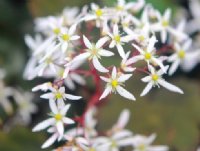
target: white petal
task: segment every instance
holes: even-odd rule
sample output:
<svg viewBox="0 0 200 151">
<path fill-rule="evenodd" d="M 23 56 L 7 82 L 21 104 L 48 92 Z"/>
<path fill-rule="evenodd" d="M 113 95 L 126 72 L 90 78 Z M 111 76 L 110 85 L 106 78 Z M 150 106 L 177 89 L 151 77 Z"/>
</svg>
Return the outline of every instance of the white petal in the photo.
<svg viewBox="0 0 200 151">
<path fill-rule="evenodd" d="M 89 52 L 85 52 L 85 53 L 80 54 L 73 59 L 72 62 L 76 62 L 81 61 L 87 59 L 90 55 L 90 53 Z"/>
<path fill-rule="evenodd" d="M 162 145 L 158 145 L 154 146 L 150 146 L 148 147 L 148 151 L 168 151 L 169 149 L 169 147 Z"/>
<path fill-rule="evenodd" d="M 113 28 L 113 34 L 115 35 L 119 35 L 119 31 L 118 26 L 116 23 Z"/>
<path fill-rule="evenodd" d="M 77 74 L 72 73 L 71 76 L 72 79 L 77 83 L 81 85 L 85 85 L 86 83 L 85 79 L 81 76 Z"/>
<path fill-rule="evenodd" d="M 113 140 L 117 140 L 125 138 L 123 137 L 128 137 L 132 136 L 132 132 L 128 130 L 123 130 L 121 131 L 116 133 L 111 137 L 115 139 Z"/>
<path fill-rule="evenodd" d="M 66 117 L 62 117 L 64 118 L 62 119 L 65 124 L 74 124 L 75 122 L 71 119 Z"/>
<path fill-rule="evenodd" d="M 67 51 L 68 46 L 68 42 L 64 42 L 61 46 L 61 49 L 63 53 Z"/>
<path fill-rule="evenodd" d="M 65 94 L 65 97 L 70 100 L 78 100 L 82 98 L 81 96 L 77 96 L 69 94 Z"/>
<path fill-rule="evenodd" d="M 108 96 L 111 91 L 112 91 L 112 87 L 111 86 L 107 86 L 103 93 L 99 99 L 99 100 L 103 99 Z"/>
<path fill-rule="evenodd" d="M 127 57 L 126 56 L 123 48 L 121 45 L 121 44 L 117 44 L 116 46 L 120 56 L 123 58 Z"/>
<path fill-rule="evenodd" d="M 164 31 L 161 31 L 161 39 L 162 43 L 165 43 L 167 39 L 167 34 L 166 30 L 162 30 Z"/>
<path fill-rule="evenodd" d="M 83 39 L 84 43 L 87 48 L 92 49 L 92 45 L 88 39 L 88 38 L 83 35 Z"/>
<path fill-rule="evenodd" d="M 99 39 L 96 44 L 96 48 L 98 49 L 102 47 L 109 39 L 108 37 L 104 37 L 100 39 Z"/>
<path fill-rule="evenodd" d="M 98 54 L 101 56 L 110 57 L 108 56 L 113 56 L 115 54 L 112 52 L 104 49 L 100 49 L 102 50 L 99 50 Z"/>
<path fill-rule="evenodd" d="M 76 30 L 77 24 L 75 24 L 71 26 L 69 30 L 69 34 L 70 36 L 74 34 Z"/>
<path fill-rule="evenodd" d="M 49 103 L 51 111 L 55 114 L 59 113 L 58 112 L 58 109 L 56 105 L 55 100 L 49 100 Z"/>
<path fill-rule="evenodd" d="M 158 83 L 167 89 L 171 91 L 176 92 L 182 94 L 183 94 L 183 91 L 179 88 L 176 86 L 169 83 L 164 80 L 160 80 L 162 79 L 158 80 Z"/>
<path fill-rule="evenodd" d="M 75 35 L 70 38 L 71 41 L 77 40 L 81 37 L 77 35 Z"/>
<path fill-rule="evenodd" d="M 44 129 L 48 127 L 54 123 L 56 121 L 52 118 L 50 118 L 48 119 L 43 121 L 35 126 L 32 131 L 34 132 L 43 130 Z"/>
<path fill-rule="evenodd" d="M 112 79 L 116 79 L 117 75 L 117 71 L 116 67 L 113 67 L 112 73 L 111 77 L 112 75 Z"/>
<path fill-rule="evenodd" d="M 140 53 L 140 54 L 144 54 L 144 52 L 140 47 L 135 44 L 132 44 L 134 48 L 135 47 Z"/>
<path fill-rule="evenodd" d="M 128 80 L 132 75 L 133 74 L 123 74 L 118 78 L 118 82 L 124 82 Z"/>
<path fill-rule="evenodd" d="M 174 74 L 178 67 L 180 63 L 180 60 L 176 60 L 171 66 L 169 70 L 169 75 L 170 75 Z"/>
<path fill-rule="evenodd" d="M 151 81 L 151 76 L 147 76 L 141 79 L 143 82 L 147 82 Z"/>
<path fill-rule="evenodd" d="M 110 83 L 110 79 L 102 76 L 99 77 L 104 81 L 108 83 L 109 81 Z"/>
<path fill-rule="evenodd" d="M 119 94 L 124 97 L 131 100 L 136 100 L 134 96 L 129 92 L 122 87 L 121 86 L 117 86 L 116 89 Z"/>
<path fill-rule="evenodd" d="M 54 99 L 55 95 L 53 93 L 49 92 L 49 93 L 44 94 L 40 96 L 41 98 L 46 99 Z"/>
<path fill-rule="evenodd" d="M 58 136 L 57 134 L 54 134 L 46 141 L 45 142 L 42 146 L 43 149 L 48 147 L 52 145 L 56 140 Z"/>
<path fill-rule="evenodd" d="M 140 96 L 144 96 L 152 89 L 153 83 L 151 82 L 149 82 L 145 88 L 140 95 Z"/>
<path fill-rule="evenodd" d="M 62 108 L 60 112 L 61 115 L 66 115 L 66 114 L 68 111 L 71 105 L 69 104 L 67 105 L 66 105 L 63 107 Z"/>
<path fill-rule="evenodd" d="M 64 126 L 62 122 L 61 121 L 57 121 L 56 126 L 56 127 L 58 131 L 59 135 L 63 136 L 64 132 Z"/>
<path fill-rule="evenodd" d="M 149 43 L 147 49 L 148 52 L 152 52 L 154 48 L 154 46 L 157 41 L 155 36 L 152 36 L 149 41 Z"/>
<path fill-rule="evenodd" d="M 121 113 L 116 126 L 122 129 L 125 128 L 125 127 L 127 124 L 129 120 L 130 116 L 130 111 L 128 109 L 124 109 Z"/>
<path fill-rule="evenodd" d="M 102 66 L 97 57 L 93 57 L 92 62 L 93 60 L 93 64 L 95 68 L 96 69 L 101 72 L 108 72 L 109 70 Z"/>
<path fill-rule="evenodd" d="M 164 19 L 168 21 L 170 19 L 171 15 L 171 9 L 168 8 L 165 12 L 164 15 Z"/>
</svg>

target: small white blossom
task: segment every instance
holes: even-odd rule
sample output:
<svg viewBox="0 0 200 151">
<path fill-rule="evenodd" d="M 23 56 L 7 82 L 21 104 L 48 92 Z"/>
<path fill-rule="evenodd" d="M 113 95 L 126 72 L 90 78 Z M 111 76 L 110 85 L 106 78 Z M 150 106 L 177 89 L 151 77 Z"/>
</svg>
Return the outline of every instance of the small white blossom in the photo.
<svg viewBox="0 0 200 151">
<path fill-rule="evenodd" d="M 151 73 L 150 74 L 150 75 L 143 78 L 142 79 L 143 82 L 148 83 L 144 90 L 143 91 L 140 95 L 141 96 L 143 96 L 147 94 L 152 88 L 153 87 L 157 86 L 159 87 L 160 85 L 164 87 L 170 91 L 175 92 L 182 94 L 183 94 L 183 91 L 179 88 L 174 85 L 171 84 L 166 81 L 162 78 L 163 73 L 164 74 L 163 70 L 159 69 L 161 70 L 155 71 L 155 69 L 151 66 L 149 66 L 149 69 Z M 169 67 L 170 66 L 165 66 L 165 70 L 167 70 Z"/>
<path fill-rule="evenodd" d="M 50 103 L 52 101 L 57 101 L 58 106 L 59 108 L 65 105 L 64 100 L 68 99 L 71 100 L 78 100 L 82 98 L 82 97 L 69 94 L 66 94 L 65 91 L 65 87 L 60 87 L 59 89 L 57 88 L 53 88 L 50 90 L 52 91 L 42 95 L 41 94 L 41 98 L 48 99 L 49 99 Z"/>
<path fill-rule="evenodd" d="M 50 107 L 52 112 L 51 115 L 52 117 L 38 124 L 33 128 L 33 132 L 41 131 L 42 130 L 47 128 L 51 126 L 55 126 L 58 132 L 61 137 L 64 135 L 64 124 L 74 124 L 74 121 L 71 119 L 67 117 L 66 118 L 66 113 L 67 113 L 70 107 L 70 105 L 69 104 L 64 106 L 63 107 L 59 109 L 56 105 L 55 101 L 51 100 L 50 103 Z"/>
<path fill-rule="evenodd" d="M 140 54 L 134 57 L 133 58 L 137 61 L 141 60 L 145 60 L 147 63 L 148 66 L 151 62 L 151 64 L 155 64 L 159 65 L 161 69 L 165 72 L 166 72 L 166 71 L 162 62 L 161 59 L 156 57 L 155 52 L 156 51 L 154 46 L 157 41 L 155 36 L 152 36 L 149 41 L 148 46 L 144 48 L 143 49 L 138 46 L 135 44 L 132 45 L 138 50 Z"/>
<path fill-rule="evenodd" d="M 111 92 L 115 92 L 119 93 L 122 97 L 132 100 L 135 100 L 135 97 L 129 92 L 122 87 L 123 83 L 129 79 L 132 75 L 133 74 L 118 74 L 116 68 L 117 67 L 113 67 L 112 74 L 109 78 L 105 77 L 100 77 L 103 81 L 107 82 L 106 88 L 105 89 L 102 95 L 101 94 L 100 100 L 104 98 L 110 94 Z"/>
<path fill-rule="evenodd" d="M 113 33 L 108 32 L 108 34 L 111 38 L 112 40 L 109 46 L 109 48 L 114 48 L 116 46 L 120 56 L 123 58 L 125 58 L 125 54 L 124 50 L 122 46 L 123 44 L 128 42 L 134 38 L 130 35 L 122 36 L 121 36 L 119 32 L 119 29 L 117 24 L 116 23 L 113 27 Z"/>
<path fill-rule="evenodd" d="M 133 144 L 134 150 L 132 151 L 168 151 L 168 147 L 163 145 L 151 145 L 155 139 L 156 135 L 154 134 L 153 134 L 148 137 L 140 135 L 135 135 L 133 138 Z"/>
<path fill-rule="evenodd" d="M 109 57 L 114 55 L 115 54 L 111 52 L 102 48 L 104 44 L 108 41 L 108 37 L 104 37 L 98 40 L 96 44 L 92 44 L 84 35 L 83 37 L 84 43 L 86 46 L 87 47 L 86 52 L 83 53 L 75 57 L 72 61 L 73 62 L 79 61 L 87 59 L 92 60 L 92 62 L 94 66 L 98 71 L 103 72 L 108 72 L 108 69 L 107 69 L 101 65 L 100 61 L 99 63 L 99 58 L 100 60 L 102 56 Z"/>
</svg>

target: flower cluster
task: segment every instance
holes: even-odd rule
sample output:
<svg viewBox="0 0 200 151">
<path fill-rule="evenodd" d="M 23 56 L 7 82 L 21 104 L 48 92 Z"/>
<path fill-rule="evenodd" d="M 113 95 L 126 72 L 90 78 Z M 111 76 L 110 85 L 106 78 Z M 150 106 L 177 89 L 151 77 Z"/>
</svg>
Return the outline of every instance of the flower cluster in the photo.
<svg viewBox="0 0 200 151">
<path fill-rule="evenodd" d="M 56 141 L 67 140 L 66 146 L 57 150 L 86 150 L 90 151 L 99 150 L 119 150 L 119 148 L 126 146 L 133 146 L 135 151 L 154 150 L 152 146 L 150 145 L 154 139 L 155 135 L 148 137 L 137 135 L 133 136 L 131 132 L 124 129 L 123 118 L 113 127 L 107 135 L 103 137 L 99 137 L 97 132 L 94 128 L 96 124 L 96 120 L 91 119 L 90 111 L 93 106 L 97 106 L 99 100 L 106 99 L 109 94 L 116 93 L 125 98 L 131 100 L 136 100 L 136 97 L 125 88 L 125 82 L 138 73 L 147 74 L 140 80 L 147 84 L 140 96 L 146 95 L 152 88 L 161 86 L 173 92 L 184 94 L 181 89 L 165 80 L 163 75 L 173 75 L 180 65 L 191 70 L 195 66 L 188 66 L 188 61 L 194 58 L 198 53 L 199 56 L 199 51 L 190 51 L 192 42 L 191 38 L 184 30 L 184 21 L 174 27 L 171 23 L 171 9 L 168 9 L 162 14 L 151 5 L 142 0 L 127 3 L 123 0 L 118 0 L 114 7 L 101 7 L 93 3 L 89 6 L 85 6 L 80 10 L 77 8 L 66 8 L 60 15 L 36 18 L 35 21 L 35 28 L 36 34 L 35 39 L 28 35 L 25 36 L 26 45 L 31 49 L 31 56 L 24 73 L 24 78 L 30 80 L 37 77 L 41 77 L 55 80 L 41 84 L 33 88 L 33 92 L 40 90 L 46 93 L 40 97 L 48 100 L 51 111 L 50 118 L 40 123 L 34 127 L 33 131 L 39 131 L 45 129 L 53 135 L 41 147 L 46 148 Z M 69 90 L 76 90 L 76 86 L 87 86 L 87 82 L 86 77 L 93 76 L 96 89 L 95 93 L 88 102 L 84 115 L 77 119 L 67 117 L 66 114 L 70 107 L 68 100 L 78 100 L 83 97 L 66 93 Z M 78 122 L 84 128 L 78 128 L 65 132 L 65 127 Z M 160 151 L 168 149 L 165 146 L 155 150 Z M 101 83 L 106 83 L 105 88 L 102 92 Z M 140 12 L 142 17 L 137 17 Z M 123 114 L 128 114 L 126 110 Z M 103 61 L 107 59 L 111 61 Z M 116 60 L 119 61 L 117 65 Z M 110 65 L 104 65 L 110 63 Z"/>
</svg>

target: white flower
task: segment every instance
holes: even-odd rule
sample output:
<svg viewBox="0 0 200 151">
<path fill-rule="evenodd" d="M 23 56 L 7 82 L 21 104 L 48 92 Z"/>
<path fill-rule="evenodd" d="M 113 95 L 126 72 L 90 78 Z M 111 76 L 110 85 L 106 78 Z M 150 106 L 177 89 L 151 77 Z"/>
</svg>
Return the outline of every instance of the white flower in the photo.
<svg viewBox="0 0 200 151">
<path fill-rule="evenodd" d="M 158 23 L 156 23 L 152 25 L 151 24 L 151 28 L 152 30 L 157 32 L 158 31 L 159 31 L 161 35 L 161 39 L 162 43 L 165 43 L 167 39 L 167 32 L 168 32 L 175 36 L 176 37 L 181 37 L 185 38 L 185 34 L 182 32 L 176 30 L 171 27 L 170 25 L 171 9 L 167 9 L 164 13 L 164 14 L 162 17 L 160 13 L 157 13 L 157 16 L 159 20 Z"/>
<path fill-rule="evenodd" d="M 132 132 L 131 132 L 127 130 L 123 130 L 119 131 L 113 134 L 109 137 L 101 137 L 97 138 L 102 140 L 100 141 L 105 141 L 105 143 L 101 145 L 98 146 L 103 146 L 108 149 L 105 150 L 107 151 L 119 151 L 121 147 L 124 147 L 131 146 L 133 140 L 132 137 Z"/>
<path fill-rule="evenodd" d="M 175 74 L 175 72 L 179 66 L 180 65 L 182 65 L 185 61 L 186 60 L 191 60 L 194 58 L 192 57 L 194 53 L 190 52 L 187 51 L 190 50 L 192 42 L 190 38 L 189 40 L 188 40 L 185 42 L 184 43 L 182 46 L 178 43 L 175 43 L 174 45 L 175 53 L 171 55 L 168 59 L 168 62 L 171 62 L 172 64 L 169 70 L 169 75 L 172 75 L 174 72 Z"/>
<path fill-rule="evenodd" d="M 156 135 L 154 134 L 153 134 L 148 137 L 140 135 L 135 135 L 133 138 L 133 144 L 134 150 L 132 151 L 168 151 L 168 147 L 163 145 L 154 145 L 156 146 L 151 145 L 152 143 L 155 139 Z"/>
<path fill-rule="evenodd" d="M 17 92 L 14 93 L 14 97 L 17 104 L 18 105 L 17 112 L 19 115 L 21 119 L 20 121 L 22 121 L 25 125 L 30 123 L 31 121 L 31 115 L 36 112 L 37 112 L 38 109 L 36 105 L 33 101 L 32 98 L 33 100 L 33 96 L 32 94 L 27 92 L 23 92 L 23 95 L 22 92 L 15 91 Z"/>
<path fill-rule="evenodd" d="M 59 89 L 55 88 L 53 88 L 52 87 L 51 92 L 47 93 L 42 95 L 41 98 L 48 99 L 49 99 L 50 103 L 53 99 L 53 101 L 57 101 L 58 106 L 59 108 L 64 106 L 65 105 L 64 100 L 68 99 L 71 100 L 78 100 L 82 98 L 82 97 L 69 94 L 66 94 L 65 91 L 65 87 L 60 87 Z"/>
<path fill-rule="evenodd" d="M 103 77 L 102 76 L 100 77 L 103 81 L 107 82 L 106 88 L 105 89 L 99 100 L 103 99 L 104 98 L 110 94 L 112 92 L 118 92 L 121 96 L 131 100 L 135 100 L 135 97 L 129 92 L 122 87 L 123 83 L 129 79 L 132 75 L 133 74 L 118 74 L 116 68 L 117 67 L 113 67 L 112 74 L 109 78 Z"/>
<path fill-rule="evenodd" d="M 0 104 L 3 108 L 7 114 L 12 114 L 13 112 L 13 107 L 11 102 L 8 98 L 9 96 L 13 96 L 14 89 L 10 87 L 6 87 L 3 82 L 4 81 L 0 80 Z"/>
<path fill-rule="evenodd" d="M 107 18 L 105 17 L 106 13 L 103 8 L 102 10 L 97 4 L 93 3 L 91 5 L 92 12 L 89 14 L 87 14 L 84 18 L 83 16 L 83 20 L 88 21 L 92 20 L 96 20 L 96 26 L 99 27 L 100 27 L 101 20 L 102 21 Z"/>
<path fill-rule="evenodd" d="M 68 47 L 69 43 L 71 43 L 71 42 L 76 40 L 80 38 L 80 36 L 76 35 L 75 36 L 76 27 L 77 25 L 76 24 L 72 25 L 69 29 L 67 28 L 63 28 L 62 27 L 61 32 L 58 38 L 61 45 L 61 49 L 63 53 L 65 53 Z"/>
<path fill-rule="evenodd" d="M 111 52 L 102 48 L 104 44 L 108 41 L 108 37 L 104 37 L 98 40 L 96 44 L 92 44 L 84 35 L 83 37 L 84 43 L 86 46 L 87 47 L 86 52 L 83 53 L 75 57 L 72 61 L 73 62 L 79 61 L 87 59 L 92 60 L 92 62 L 95 68 L 96 69 L 101 72 L 108 72 L 108 69 L 107 69 L 101 65 L 101 62 L 100 64 L 99 59 L 101 59 L 101 56 L 109 57 L 115 54 Z"/>
<path fill-rule="evenodd" d="M 131 66 L 131 65 L 137 61 L 133 58 L 133 57 L 129 59 L 128 58 L 130 54 L 130 51 L 126 53 L 126 56 L 123 60 L 122 58 L 121 65 L 121 69 L 125 72 L 132 72 L 136 69 Z"/>
<path fill-rule="evenodd" d="M 147 47 L 143 49 L 141 48 L 135 44 L 132 45 L 138 50 L 140 54 L 134 57 L 133 58 L 137 61 L 141 60 L 145 60 L 149 66 L 150 62 L 151 64 L 155 64 L 159 65 L 161 69 L 165 72 L 166 72 L 166 71 L 163 64 L 161 60 L 160 61 L 158 57 L 157 59 L 155 55 L 155 51 L 156 51 L 154 46 L 157 41 L 155 36 L 152 36 L 150 39 Z"/>
<path fill-rule="evenodd" d="M 67 111 L 69 110 L 70 106 L 69 104 L 64 106 L 63 107 L 59 109 L 56 105 L 55 101 L 53 100 L 50 101 L 50 106 L 52 113 L 51 115 L 52 117 L 38 124 L 33 128 L 33 132 L 41 131 L 41 130 L 45 129 L 50 126 L 56 126 L 56 130 L 57 129 L 60 136 L 63 136 L 64 134 L 64 124 L 70 125 L 68 124 L 74 124 L 74 121 L 71 119 L 67 117 L 66 116 Z"/>
<path fill-rule="evenodd" d="M 144 90 L 143 91 L 140 95 L 141 96 L 143 96 L 147 94 L 152 88 L 153 87 L 157 86 L 159 87 L 160 85 L 164 87 L 170 91 L 175 92 L 182 94 L 183 94 L 183 91 L 179 88 L 174 85 L 171 84 L 166 81 L 162 78 L 162 76 L 164 73 L 161 69 L 157 71 L 155 71 L 155 69 L 151 66 L 149 66 L 149 69 L 151 73 L 150 74 L 150 75 L 143 78 L 142 79 L 143 82 L 148 83 Z M 165 67 L 166 72 L 169 66 L 165 66 Z"/>
<path fill-rule="evenodd" d="M 116 46 L 120 56 L 123 58 L 125 58 L 125 53 L 123 47 L 122 48 L 123 43 L 126 43 L 133 39 L 134 38 L 130 35 L 127 35 L 122 37 L 119 32 L 119 29 L 117 24 L 116 23 L 113 27 L 113 31 L 112 35 L 109 31 L 108 34 L 111 38 L 112 40 L 109 46 L 110 48 L 114 48 Z"/>
</svg>

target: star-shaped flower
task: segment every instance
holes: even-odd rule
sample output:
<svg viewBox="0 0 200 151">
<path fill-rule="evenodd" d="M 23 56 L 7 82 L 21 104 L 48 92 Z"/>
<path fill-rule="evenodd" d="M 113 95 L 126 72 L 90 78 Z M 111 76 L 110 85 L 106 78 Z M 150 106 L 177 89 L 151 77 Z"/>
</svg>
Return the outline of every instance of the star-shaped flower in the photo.
<svg viewBox="0 0 200 151">
<path fill-rule="evenodd" d="M 143 82 L 148 83 L 144 90 L 143 91 L 140 95 L 141 96 L 143 96 L 147 94 L 152 88 L 153 87 L 157 86 L 159 87 L 160 85 L 164 87 L 170 91 L 175 92 L 182 94 L 183 94 L 183 91 L 179 88 L 176 86 L 169 83 L 162 78 L 163 73 L 164 74 L 163 70 L 159 69 L 161 70 L 155 71 L 155 69 L 151 66 L 149 66 L 149 69 L 151 73 L 150 74 L 150 75 L 143 78 L 142 79 Z M 166 70 L 170 67 L 169 66 L 165 66 L 165 70 L 168 71 Z"/>
<path fill-rule="evenodd" d="M 103 81 L 107 82 L 106 88 L 105 89 L 103 93 L 100 98 L 100 100 L 104 98 L 109 95 L 109 93 L 113 92 L 117 92 L 122 96 L 126 98 L 131 100 L 135 100 L 135 97 L 129 92 L 122 87 L 123 83 L 129 79 L 132 75 L 133 74 L 118 74 L 116 68 L 117 67 L 113 67 L 112 73 L 111 77 L 108 78 L 100 76 L 102 77 L 100 77 Z"/>
<path fill-rule="evenodd" d="M 86 52 L 83 53 L 75 57 L 72 61 L 73 62 L 75 62 L 87 59 L 92 60 L 92 62 L 95 68 L 96 69 L 101 72 L 108 72 L 108 69 L 107 69 L 101 65 L 101 62 L 100 64 L 99 59 L 101 59 L 101 56 L 109 57 L 114 55 L 115 54 L 111 52 L 102 48 L 104 44 L 108 41 L 109 38 L 108 37 L 104 37 L 98 40 L 96 44 L 92 44 L 85 36 L 83 36 L 83 40 L 86 47 L 87 47 Z"/>
</svg>

